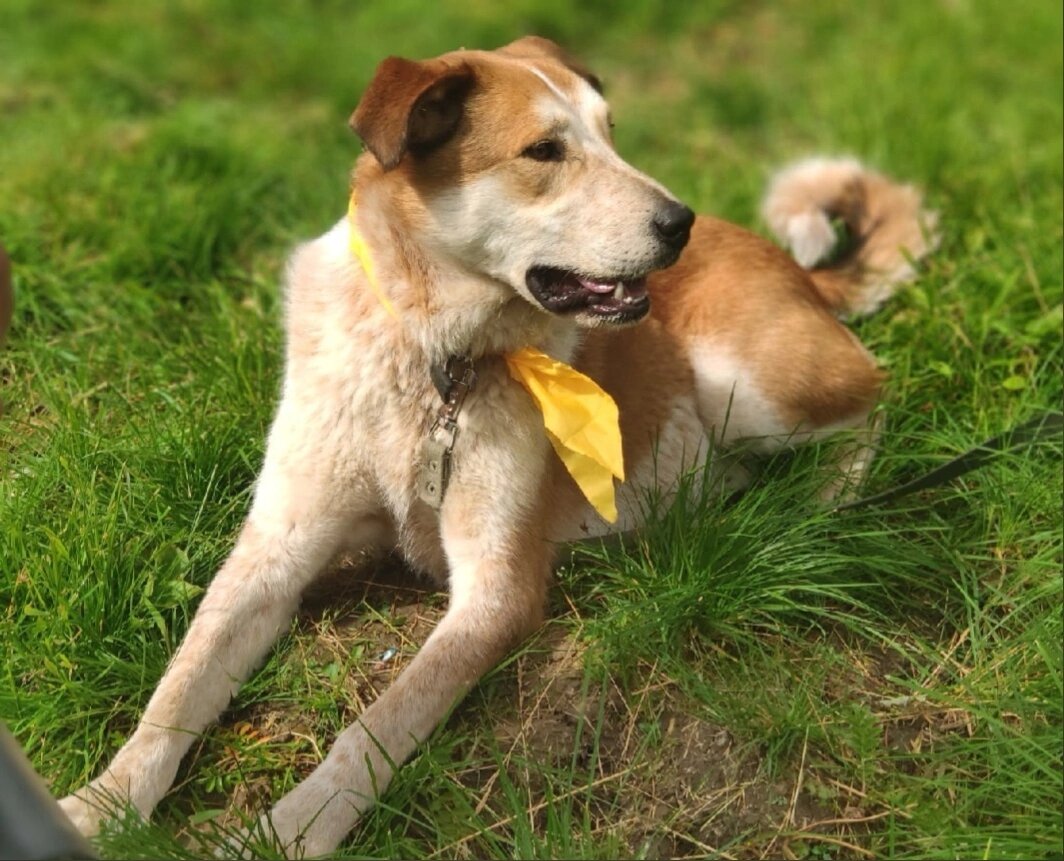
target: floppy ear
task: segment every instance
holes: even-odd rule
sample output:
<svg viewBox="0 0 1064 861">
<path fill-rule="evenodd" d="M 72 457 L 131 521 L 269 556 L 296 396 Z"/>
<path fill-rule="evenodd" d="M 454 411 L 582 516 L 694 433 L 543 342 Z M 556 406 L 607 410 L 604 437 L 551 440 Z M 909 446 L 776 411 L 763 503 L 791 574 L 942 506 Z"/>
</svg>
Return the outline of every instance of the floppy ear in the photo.
<svg viewBox="0 0 1064 861">
<path fill-rule="evenodd" d="M 603 93 L 603 86 L 601 80 L 582 63 L 553 41 L 539 36 L 531 35 L 520 38 L 499 49 L 497 52 L 520 59 L 527 59 L 548 58 L 559 62 L 573 72 L 584 79 L 599 93 Z"/>
<path fill-rule="evenodd" d="M 474 72 L 467 63 L 453 64 L 440 59 L 416 62 L 396 57 L 389 57 L 380 63 L 371 82 L 348 123 L 386 171 L 395 168 L 408 150 L 416 155 L 424 154 L 449 139 L 456 129 L 461 118 L 464 101 L 474 82 Z"/>
</svg>

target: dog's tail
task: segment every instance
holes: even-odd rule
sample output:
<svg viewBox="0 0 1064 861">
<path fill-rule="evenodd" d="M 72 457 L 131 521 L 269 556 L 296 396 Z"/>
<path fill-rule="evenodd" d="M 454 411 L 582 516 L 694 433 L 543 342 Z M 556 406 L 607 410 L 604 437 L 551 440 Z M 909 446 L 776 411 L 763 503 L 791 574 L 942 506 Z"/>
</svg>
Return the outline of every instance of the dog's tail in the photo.
<svg viewBox="0 0 1064 861">
<path fill-rule="evenodd" d="M 777 173 L 772 180 L 762 210 L 766 223 L 802 266 L 807 269 L 824 299 L 840 314 L 861 315 L 872 313 L 895 292 L 899 285 L 915 276 L 915 264 L 938 245 L 937 214 L 924 209 L 921 191 L 909 185 L 903 185 L 870 170 L 854 159 L 813 158 L 793 164 Z"/>
</svg>

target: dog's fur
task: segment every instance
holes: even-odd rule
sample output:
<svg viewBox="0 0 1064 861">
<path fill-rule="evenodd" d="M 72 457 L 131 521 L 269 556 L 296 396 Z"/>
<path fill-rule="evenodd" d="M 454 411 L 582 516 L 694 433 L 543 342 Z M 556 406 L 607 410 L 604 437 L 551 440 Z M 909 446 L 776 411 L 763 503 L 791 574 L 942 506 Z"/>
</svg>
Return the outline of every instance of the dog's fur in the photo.
<svg viewBox="0 0 1064 861">
<path fill-rule="evenodd" d="M 694 221 L 667 190 L 623 161 L 611 146 L 609 114 L 594 76 L 547 40 L 528 37 L 494 52 L 460 51 L 421 63 L 391 58 L 381 64 L 351 121 L 368 150 L 356 164 L 357 222 L 397 317 L 388 315 L 349 249 L 348 220 L 297 250 L 288 268 L 287 361 L 281 400 L 250 513 L 230 557 L 216 576 L 137 729 L 97 780 L 61 803 L 82 832 L 94 833 L 117 799 L 148 815 L 169 787 L 193 738 L 215 719 L 290 621 L 305 586 L 341 551 L 398 548 L 410 565 L 450 588 L 450 610 L 399 679 L 337 739 L 323 763 L 262 819 L 288 853 L 318 854 L 333 849 L 387 785 L 392 773 L 482 675 L 540 624 L 556 545 L 640 526 L 641 497 L 651 486 L 668 495 L 681 474 L 700 464 L 712 443 L 725 450 L 743 440 L 764 451 L 848 428 L 859 440 L 839 465 L 845 481 L 868 459 L 868 421 L 883 379 L 871 356 L 836 316 L 869 310 L 912 272 L 910 262 L 927 251 L 919 195 L 849 161 L 808 161 L 778 176 L 765 206 L 766 220 L 811 271 L 768 242 L 714 217 Z M 610 526 L 587 503 L 550 449 L 537 408 L 507 372 L 502 355 L 530 344 L 585 371 L 614 396 L 620 408 L 628 480 L 618 488 L 619 521 Z M 473 356 L 480 381 L 462 409 L 452 480 L 439 513 L 418 500 L 415 490 L 419 449 L 440 401 L 428 369 L 454 353 Z M 580 273 L 587 283 L 627 282 L 629 302 L 606 314 L 585 304 L 556 314 L 545 307 L 577 281 L 543 276 L 541 267 Z M 814 268 L 831 251 L 831 216 L 844 218 L 855 240 L 852 255 L 831 268 Z M 639 287 L 647 274 L 653 309 L 639 325 L 629 325 L 646 311 Z M 739 484 L 743 475 L 736 465 L 717 477 Z"/>
</svg>

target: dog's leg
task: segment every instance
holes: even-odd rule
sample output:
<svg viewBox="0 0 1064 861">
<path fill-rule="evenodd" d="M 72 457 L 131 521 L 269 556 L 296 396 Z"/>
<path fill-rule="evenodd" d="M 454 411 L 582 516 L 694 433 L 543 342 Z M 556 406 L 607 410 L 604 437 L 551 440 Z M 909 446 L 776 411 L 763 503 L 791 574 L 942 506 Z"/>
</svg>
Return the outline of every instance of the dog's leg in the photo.
<svg viewBox="0 0 1064 861">
<path fill-rule="evenodd" d="M 477 491 L 481 499 L 469 505 L 452 498 L 453 489 L 449 492 L 441 534 L 451 570 L 451 608 L 408 667 L 361 717 L 339 735 L 324 762 L 305 780 L 281 800 L 258 824 L 262 837 L 276 839 L 290 857 L 321 855 L 334 849 L 388 785 L 394 772 L 484 673 L 541 624 L 552 553 L 543 540 L 529 536 L 535 529 L 512 510 L 499 513 L 498 495 Z"/>
<path fill-rule="evenodd" d="M 828 465 L 828 479 L 818 494 L 819 501 L 828 506 L 840 505 L 856 499 L 873 460 L 881 434 L 884 414 L 879 412 L 858 422 L 850 432 L 850 436 L 839 444 Z"/>
<path fill-rule="evenodd" d="M 366 534 L 354 536 L 370 540 L 376 527 L 374 519 L 354 516 L 350 497 L 336 498 L 330 469 L 318 469 L 314 475 L 287 469 L 293 459 L 271 450 L 259 482 L 254 505 L 233 552 L 213 580 L 200 605 L 185 638 L 154 693 L 137 728 L 106 769 L 94 782 L 62 800 L 60 805 L 83 834 L 95 835 L 102 820 L 128 803 L 146 817 L 172 784 L 181 759 L 198 733 L 215 720 L 294 615 L 303 588 L 333 556 L 342 537 L 349 538 L 352 530 Z"/>
</svg>

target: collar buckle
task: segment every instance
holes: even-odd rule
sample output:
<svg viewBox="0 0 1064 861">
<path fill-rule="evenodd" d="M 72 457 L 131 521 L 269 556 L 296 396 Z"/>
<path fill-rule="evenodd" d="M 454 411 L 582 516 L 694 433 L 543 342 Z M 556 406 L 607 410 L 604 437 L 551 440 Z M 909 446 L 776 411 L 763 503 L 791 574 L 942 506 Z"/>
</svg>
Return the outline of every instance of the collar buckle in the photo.
<svg viewBox="0 0 1064 861">
<path fill-rule="evenodd" d="M 443 366 L 431 366 L 430 373 L 432 380 L 443 401 L 421 449 L 420 470 L 418 485 L 418 497 L 437 511 L 441 507 L 451 473 L 453 453 L 458 437 L 458 417 L 468 395 L 476 385 L 477 377 L 472 359 L 467 356 L 457 356 L 451 355 Z"/>
</svg>

